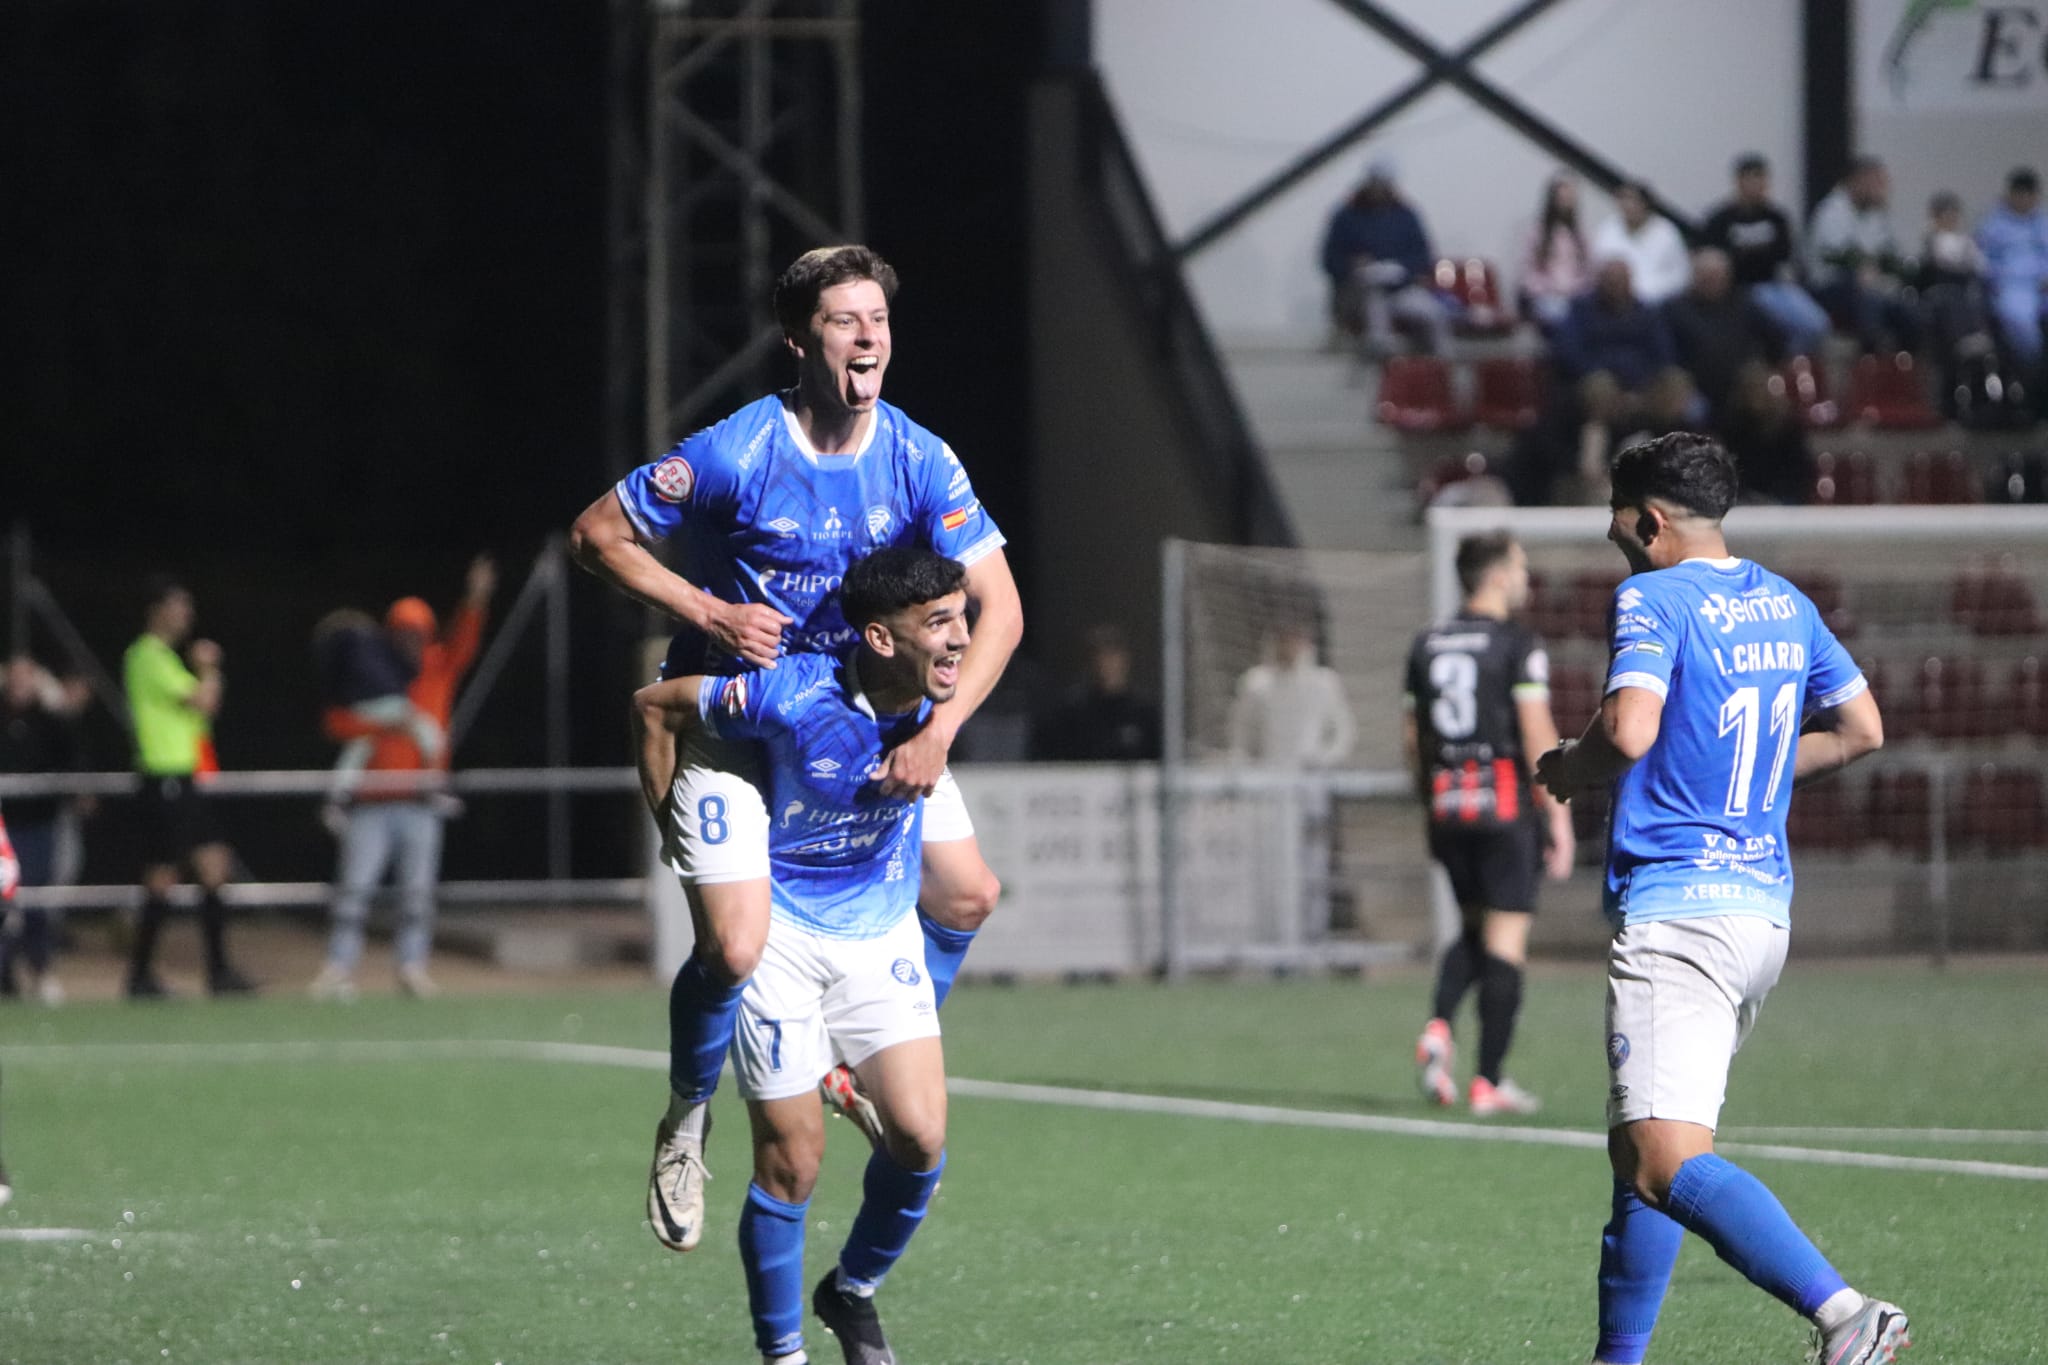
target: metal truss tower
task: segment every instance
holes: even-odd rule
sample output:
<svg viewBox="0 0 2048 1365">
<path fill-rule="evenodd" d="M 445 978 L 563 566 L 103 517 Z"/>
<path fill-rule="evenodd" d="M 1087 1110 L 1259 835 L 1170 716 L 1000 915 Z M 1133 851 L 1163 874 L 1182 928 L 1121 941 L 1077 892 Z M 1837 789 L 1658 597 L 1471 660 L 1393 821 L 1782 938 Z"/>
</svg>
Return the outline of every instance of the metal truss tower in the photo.
<svg viewBox="0 0 2048 1365">
<path fill-rule="evenodd" d="M 613 0 L 610 81 L 609 307 L 607 373 L 607 455 L 617 473 L 676 440 L 706 418 L 772 387 L 785 375 L 770 304 L 773 281 L 786 262 L 808 247 L 859 238 L 863 227 L 858 0 Z"/>
</svg>

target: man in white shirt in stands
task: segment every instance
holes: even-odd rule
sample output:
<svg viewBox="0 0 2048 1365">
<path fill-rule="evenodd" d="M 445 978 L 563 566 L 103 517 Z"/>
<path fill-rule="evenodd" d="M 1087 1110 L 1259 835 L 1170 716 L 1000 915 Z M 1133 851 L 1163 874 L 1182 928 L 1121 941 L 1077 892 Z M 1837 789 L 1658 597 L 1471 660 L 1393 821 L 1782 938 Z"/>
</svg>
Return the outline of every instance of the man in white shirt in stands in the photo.
<svg viewBox="0 0 2048 1365">
<path fill-rule="evenodd" d="M 1272 634 L 1267 660 L 1252 666 L 1240 677 L 1230 715 L 1231 756 L 1257 766 L 1298 769 L 1326 769 L 1340 765 L 1351 754 L 1357 731 L 1338 673 L 1317 661 L 1313 631 L 1302 624 L 1280 625 Z"/>
<path fill-rule="evenodd" d="M 1644 304 L 1655 308 L 1684 290 L 1690 282 L 1691 267 L 1689 253 L 1676 225 L 1653 211 L 1646 186 L 1632 181 L 1620 184 L 1614 192 L 1617 214 L 1603 222 L 1594 234 L 1589 254 L 1593 260 L 1621 259 L 1628 263 L 1636 298 Z"/>
</svg>

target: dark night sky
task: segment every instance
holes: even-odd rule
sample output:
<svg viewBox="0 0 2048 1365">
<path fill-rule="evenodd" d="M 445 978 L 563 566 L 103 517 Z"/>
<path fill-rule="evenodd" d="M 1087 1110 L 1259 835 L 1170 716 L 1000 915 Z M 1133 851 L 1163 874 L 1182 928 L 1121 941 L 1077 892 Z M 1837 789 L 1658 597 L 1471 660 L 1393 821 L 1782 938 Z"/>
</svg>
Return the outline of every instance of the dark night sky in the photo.
<svg viewBox="0 0 2048 1365">
<path fill-rule="evenodd" d="M 470 553 L 497 549 L 513 589 L 542 537 L 563 527 L 609 480 L 603 436 L 605 6 L 597 0 L 403 0 L 318 5 L 261 0 L 11 0 L 0 8 L 0 208 L 7 397 L 0 405 L 0 523 L 30 524 L 40 570 L 109 664 L 136 627 L 132 586 L 146 569 L 173 568 L 194 585 L 205 632 L 227 646 L 232 697 L 220 737 L 230 767 L 325 762 L 314 728 L 305 632 L 326 609 L 418 592 L 447 601 Z M 889 395 L 963 451 L 986 501 L 1016 539 L 1025 513 L 1023 101 L 1041 47 L 1034 9 L 874 0 L 864 10 L 863 73 L 869 238 L 905 276 Z M 613 698 L 624 690 L 636 619 L 587 582 L 577 588 L 577 761 L 624 758 Z M 535 652 L 488 708 L 466 763 L 523 762 L 537 758 Z"/>
</svg>

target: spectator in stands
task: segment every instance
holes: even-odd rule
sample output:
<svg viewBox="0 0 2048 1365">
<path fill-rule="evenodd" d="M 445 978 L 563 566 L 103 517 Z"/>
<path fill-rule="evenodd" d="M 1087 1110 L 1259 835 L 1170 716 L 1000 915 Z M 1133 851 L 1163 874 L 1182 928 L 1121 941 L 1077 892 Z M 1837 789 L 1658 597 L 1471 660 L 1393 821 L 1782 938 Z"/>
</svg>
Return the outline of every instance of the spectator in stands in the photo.
<svg viewBox="0 0 2048 1365">
<path fill-rule="evenodd" d="M 468 568 L 463 601 L 443 633 L 431 605 L 416 596 L 398 600 L 386 612 L 385 628 L 391 646 L 413 676 L 406 693 L 410 711 L 393 711 L 384 723 L 366 722 L 353 705 L 332 704 L 322 720 L 328 738 L 344 744 L 367 738 L 372 741 L 362 780 L 343 823 L 327 960 L 310 988 L 316 998 L 346 1000 L 355 996 L 353 974 L 361 956 L 370 897 L 387 872 L 395 868 L 400 904 L 394 953 L 400 992 L 419 999 L 438 993 L 428 970 L 444 821 L 449 811 L 444 779 L 449 754 L 445 742 L 426 754 L 418 742 L 418 716 L 430 720 L 437 734 L 446 734 L 459 682 L 476 657 L 497 577 L 493 560 L 481 555 Z"/>
<path fill-rule="evenodd" d="M 1603 222 L 1595 232 L 1591 252 L 1594 262 L 1617 259 L 1627 262 L 1635 298 L 1654 308 L 1681 291 L 1688 281 L 1690 264 L 1683 238 L 1674 224 L 1653 211 L 1648 189 L 1638 181 L 1620 183 L 1614 194 L 1617 214 Z"/>
<path fill-rule="evenodd" d="M 126 989 L 130 999 L 162 998 L 170 994 L 153 971 L 155 947 L 181 870 L 189 867 L 201 886 L 200 914 L 208 988 L 214 995 L 251 993 L 255 986 L 229 963 L 226 946 L 226 909 L 219 892 L 231 876 L 233 853 L 219 831 L 210 801 L 197 780 L 215 768 L 210 727 L 223 698 L 222 650 L 211 640 L 191 638 L 196 613 L 190 592 L 174 581 L 156 577 L 145 590 L 145 629 L 124 654 L 124 681 L 135 733 L 137 768 L 142 780 L 136 811 L 145 832 L 144 900 L 131 956 Z"/>
<path fill-rule="evenodd" d="M 85 700 L 82 684 L 61 683 L 28 656 L 17 656 L 8 662 L 0 695 L 0 773 L 42 775 L 80 771 L 82 755 L 75 719 Z M 5 802 L 23 887 L 54 885 L 61 823 L 69 798 L 50 796 L 13 796 Z M 18 933 L 0 923 L 0 997 L 17 995 L 16 959 L 28 967 L 30 991 L 47 1004 L 61 1003 L 64 991 L 51 970 L 52 946 L 50 915 L 46 908 L 17 911 Z"/>
<path fill-rule="evenodd" d="M 1356 740 L 1356 727 L 1339 674 L 1318 660 L 1314 631 L 1304 623 L 1292 622 L 1279 626 L 1268 636 L 1264 659 L 1241 674 L 1229 714 L 1230 750 L 1235 760 L 1257 766 L 1286 769 L 1327 769 L 1339 766 L 1350 756 Z"/>
<path fill-rule="evenodd" d="M 1964 224 L 1963 205 L 1958 195 L 1943 190 L 1929 200 L 1929 227 L 1923 239 L 1916 280 L 1923 323 L 1931 352 L 1940 370 L 1940 390 L 1944 415 L 1958 417 L 1957 389 L 1963 384 L 1965 366 L 1978 366 L 1972 373 L 1981 373 L 1995 351 L 1984 301 L 1984 255 Z"/>
<path fill-rule="evenodd" d="M 1889 176 L 1883 162 L 1874 156 L 1857 156 L 1844 180 L 1817 205 L 1810 220 L 1806 246 L 1808 278 L 1816 295 L 1836 321 L 1853 329 L 1866 354 L 1892 346 L 1913 352 L 1919 345 L 1918 318 L 1904 285 L 1909 268 L 1898 249 L 1889 217 Z"/>
<path fill-rule="evenodd" d="M 1770 200 L 1770 165 L 1760 153 L 1746 153 L 1734 163 L 1734 196 L 1714 210 L 1700 230 L 1701 243 L 1725 252 L 1733 272 L 1733 283 L 1767 316 L 1792 355 L 1814 355 L 1830 329 L 1827 314 L 1795 278 L 1795 241 L 1791 222 L 1784 210 Z"/>
<path fill-rule="evenodd" d="M 1680 364 L 1687 370 L 1706 405 L 1708 421 L 1741 464 L 1743 489 L 1780 502 L 1804 501 L 1809 484 L 1809 461 L 1804 432 L 1782 387 L 1772 388 L 1772 367 L 1783 359 L 1783 344 L 1775 327 L 1752 297 L 1736 289 L 1731 259 L 1716 247 L 1694 253 L 1691 286 L 1664 309 Z"/>
<path fill-rule="evenodd" d="M 1977 243 L 1982 252 L 1989 303 L 2003 345 L 2031 379 L 2038 379 L 2044 348 L 2043 324 L 2048 324 L 2048 211 L 2043 211 L 2037 174 L 2030 168 L 2018 168 L 2009 175 L 2003 200 L 1984 217 L 1977 230 Z"/>
<path fill-rule="evenodd" d="M 1034 758 L 1070 761 L 1153 761 L 1161 756 L 1160 714 L 1157 705 L 1131 690 L 1132 652 L 1123 630 L 1103 623 L 1087 631 L 1088 650 L 1087 679 L 1044 718 L 1034 733 Z"/>
<path fill-rule="evenodd" d="M 1616 257 L 1599 262 L 1594 290 L 1576 302 L 1553 338 L 1553 359 L 1560 378 L 1569 388 L 1568 404 L 1578 433 L 1578 468 L 1589 494 L 1597 491 L 1602 502 L 1609 455 L 1614 436 L 1645 429 L 1664 431 L 1683 424 L 1696 393 L 1680 363 L 1669 329 L 1660 311 L 1642 302 L 1632 286 L 1631 267 L 1627 259 Z"/>
<path fill-rule="evenodd" d="M 1578 220 L 1578 180 L 1562 171 L 1547 180 L 1540 212 L 1531 230 L 1520 263 L 1518 295 L 1522 313 L 1547 335 L 1563 320 L 1573 300 L 1587 289 L 1591 280 L 1588 251 Z"/>
<path fill-rule="evenodd" d="M 1449 349 L 1449 310 L 1433 289 L 1434 253 L 1419 214 L 1399 195 L 1393 164 L 1382 157 L 1371 164 L 1365 181 L 1330 218 L 1322 250 L 1322 264 L 1331 282 L 1333 315 L 1338 325 L 1353 337 L 1363 335 L 1368 350 L 1380 356 L 1396 350 L 1395 322 L 1404 322 L 1423 331 L 1429 352 L 1442 355 Z"/>
</svg>

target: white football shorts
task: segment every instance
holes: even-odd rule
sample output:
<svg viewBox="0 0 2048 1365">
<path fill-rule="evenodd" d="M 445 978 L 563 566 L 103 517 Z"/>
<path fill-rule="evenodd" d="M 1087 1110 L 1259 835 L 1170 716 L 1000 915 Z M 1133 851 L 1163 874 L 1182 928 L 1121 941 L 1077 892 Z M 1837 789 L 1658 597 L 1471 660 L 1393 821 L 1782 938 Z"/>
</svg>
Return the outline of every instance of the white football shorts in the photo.
<svg viewBox="0 0 2048 1365">
<path fill-rule="evenodd" d="M 1745 1041 L 1786 960 L 1789 932 L 1758 916 L 1724 915 L 1626 926 L 1614 937 L 1610 950 L 1606 1016 L 1607 1050 L 1611 1079 L 1607 1113 L 1608 1127 L 1648 1118 L 1684 1121 L 1715 1128 L 1724 1099 L 1731 1057 Z"/>
<path fill-rule="evenodd" d="M 668 827 L 664 834 L 663 859 L 684 884 L 713 884 L 763 879 L 770 875 L 768 852 L 769 817 L 764 799 L 759 745 L 724 741 L 693 731 L 685 740 L 672 793 Z M 973 838 L 974 827 L 954 777 L 946 769 L 923 806 L 923 839 L 928 844 Z"/>
<path fill-rule="evenodd" d="M 925 962 L 923 937 L 915 914 L 907 914 L 882 937 L 851 940 L 823 937 L 777 917 L 772 923 L 763 955 L 742 994 L 731 1056 L 740 1096 L 750 1100 L 780 1100 L 813 1091 L 836 1061 L 855 1067 L 884 1049 L 913 1040 L 940 1036 L 937 1009 Z"/>
</svg>

